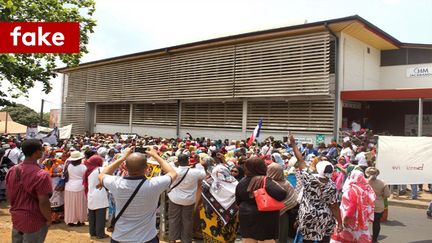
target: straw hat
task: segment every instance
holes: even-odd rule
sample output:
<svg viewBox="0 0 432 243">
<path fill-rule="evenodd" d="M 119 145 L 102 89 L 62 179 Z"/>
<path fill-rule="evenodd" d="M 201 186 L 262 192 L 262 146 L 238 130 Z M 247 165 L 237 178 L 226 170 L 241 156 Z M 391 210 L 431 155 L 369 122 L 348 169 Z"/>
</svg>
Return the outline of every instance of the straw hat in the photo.
<svg viewBox="0 0 432 243">
<path fill-rule="evenodd" d="M 71 151 L 70 157 L 66 160 L 71 161 L 75 161 L 83 159 L 85 157 L 78 151 L 73 151 L 72 153 Z"/>
<path fill-rule="evenodd" d="M 379 171 L 376 167 L 370 167 L 366 169 L 365 174 L 369 177 L 373 176 L 377 177 L 378 176 L 380 172 Z"/>
</svg>

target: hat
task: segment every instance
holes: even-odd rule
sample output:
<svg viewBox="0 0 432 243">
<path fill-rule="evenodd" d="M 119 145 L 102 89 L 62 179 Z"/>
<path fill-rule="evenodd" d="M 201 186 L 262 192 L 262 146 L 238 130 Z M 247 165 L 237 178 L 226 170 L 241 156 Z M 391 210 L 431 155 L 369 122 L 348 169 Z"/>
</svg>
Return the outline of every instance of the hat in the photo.
<svg viewBox="0 0 432 243">
<path fill-rule="evenodd" d="M 368 177 L 375 176 L 375 177 L 379 175 L 380 172 L 379 171 L 376 167 L 370 167 L 366 169 L 365 173 L 367 176 Z"/>
<path fill-rule="evenodd" d="M 76 161 L 84 158 L 84 156 L 78 151 L 74 151 L 70 153 L 70 157 L 66 160 L 71 161 Z"/>
</svg>

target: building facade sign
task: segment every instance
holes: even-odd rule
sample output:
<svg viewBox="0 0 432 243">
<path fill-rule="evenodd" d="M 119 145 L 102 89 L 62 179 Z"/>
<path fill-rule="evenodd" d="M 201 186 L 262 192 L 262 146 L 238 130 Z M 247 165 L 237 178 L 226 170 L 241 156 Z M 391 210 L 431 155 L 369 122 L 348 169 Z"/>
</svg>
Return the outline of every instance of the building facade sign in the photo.
<svg viewBox="0 0 432 243">
<path fill-rule="evenodd" d="M 415 67 L 407 68 L 406 73 L 406 77 L 410 78 L 411 77 L 419 77 L 428 76 L 432 76 L 432 66 L 418 66 L 420 67 Z"/>
</svg>

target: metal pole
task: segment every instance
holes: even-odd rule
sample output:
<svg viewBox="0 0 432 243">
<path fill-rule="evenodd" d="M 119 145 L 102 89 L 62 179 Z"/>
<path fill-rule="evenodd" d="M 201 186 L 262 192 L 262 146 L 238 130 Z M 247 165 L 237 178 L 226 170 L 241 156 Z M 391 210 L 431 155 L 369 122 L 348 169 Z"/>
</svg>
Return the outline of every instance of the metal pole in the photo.
<svg viewBox="0 0 432 243">
<path fill-rule="evenodd" d="M 40 119 L 40 124 L 41 126 L 43 121 L 43 117 L 44 103 L 44 99 L 42 99 L 41 104 Z"/>
<path fill-rule="evenodd" d="M 243 139 L 247 137 L 247 126 L 248 106 L 248 102 L 247 100 L 243 100 L 243 104 L 242 117 L 242 133 Z"/>
<path fill-rule="evenodd" d="M 7 133 L 8 121 L 8 112 L 6 112 L 5 125 L 5 129 L 4 133 Z"/>
<path fill-rule="evenodd" d="M 418 111 L 418 136 L 422 136 L 423 124 L 423 99 L 421 98 L 419 98 Z"/>
</svg>

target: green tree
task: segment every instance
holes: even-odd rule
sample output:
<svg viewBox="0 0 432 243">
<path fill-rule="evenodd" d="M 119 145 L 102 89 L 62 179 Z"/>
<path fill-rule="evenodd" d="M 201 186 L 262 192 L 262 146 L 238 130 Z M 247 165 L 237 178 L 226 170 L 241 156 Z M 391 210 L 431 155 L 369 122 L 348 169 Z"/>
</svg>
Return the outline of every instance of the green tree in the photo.
<svg viewBox="0 0 432 243">
<path fill-rule="evenodd" d="M 78 65 L 81 57 L 88 52 L 86 46 L 88 43 L 90 33 L 93 33 L 93 29 L 96 25 L 96 21 L 92 19 L 95 9 L 95 2 L 91 0 L 0 0 L 0 21 L 9 22 L 80 22 L 80 53 L 72 54 L 0 54 L 0 106 L 11 105 L 11 102 L 8 97 L 16 98 L 23 95 L 28 97 L 28 89 L 33 88 L 36 82 L 41 82 L 43 85 L 43 91 L 48 94 L 52 88 L 49 80 L 57 76 L 54 70 L 57 68 L 56 61 L 60 61 L 67 66 L 74 66 Z M 12 85 L 5 90 L 5 87 L 1 87 L 3 80 L 8 80 Z"/>
<path fill-rule="evenodd" d="M 8 112 L 14 122 L 20 123 L 20 124 L 28 126 L 38 124 L 41 126 L 49 127 L 49 120 L 50 114 L 48 113 L 44 113 L 42 122 L 40 122 L 40 113 L 37 112 L 30 108 L 26 106 L 21 104 L 18 104 L 14 106 L 9 106 L 2 109 L 1 111 L 6 112 Z"/>
</svg>

